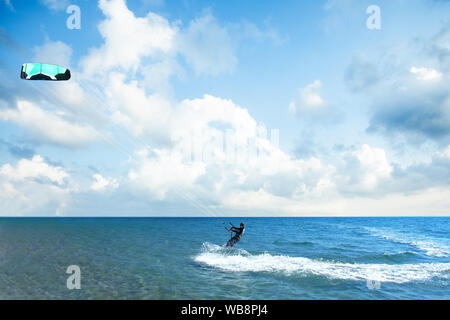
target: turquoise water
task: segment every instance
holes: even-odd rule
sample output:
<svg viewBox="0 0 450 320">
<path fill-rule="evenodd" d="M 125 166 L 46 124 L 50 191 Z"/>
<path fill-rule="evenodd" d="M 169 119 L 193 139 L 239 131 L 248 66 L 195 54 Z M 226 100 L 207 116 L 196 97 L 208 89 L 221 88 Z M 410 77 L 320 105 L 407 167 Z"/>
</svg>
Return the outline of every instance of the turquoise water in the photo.
<svg viewBox="0 0 450 320">
<path fill-rule="evenodd" d="M 211 218 L 39 218 L 1 218 L 0 223 L 0 299 L 320 299 L 450 299 L 450 218 L 251 218 L 233 219 Z M 237 225 L 242 219 L 246 224 L 246 232 L 234 250 L 222 248 L 229 236 L 222 223 L 230 221 Z M 78 265 L 81 270 L 81 290 L 68 290 L 66 285 L 68 265 Z"/>
</svg>

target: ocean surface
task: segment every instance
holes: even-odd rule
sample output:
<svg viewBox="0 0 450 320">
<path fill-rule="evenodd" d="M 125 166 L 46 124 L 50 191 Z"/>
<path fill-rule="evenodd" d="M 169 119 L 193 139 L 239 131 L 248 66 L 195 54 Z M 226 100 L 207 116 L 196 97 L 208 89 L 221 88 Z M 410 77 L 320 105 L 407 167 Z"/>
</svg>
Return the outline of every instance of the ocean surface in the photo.
<svg viewBox="0 0 450 320">
<path fill-rule="evenodd" d="M 164 218 L 0 218 L 0 299 L 450 299 L 450 218 L 427 218 Z M 245 234 L 235 248 L 227 249 L 223 247 L 230 235 L 222 225 L 231 221 L 236 226 L 243 220 L 246 225 Z M 70 265 L 79 265 L 81 289 L 68 290 L 66 284 L 69 275 L 65 272 Z"/>
</svg>

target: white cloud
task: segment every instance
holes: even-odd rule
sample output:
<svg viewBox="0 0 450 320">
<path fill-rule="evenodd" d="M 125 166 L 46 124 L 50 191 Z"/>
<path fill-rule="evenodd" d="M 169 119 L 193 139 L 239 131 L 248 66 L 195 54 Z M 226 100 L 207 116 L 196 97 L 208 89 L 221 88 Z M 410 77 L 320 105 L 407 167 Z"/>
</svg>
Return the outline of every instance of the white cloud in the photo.
<svg viewBox="0 0 450 320">
<path fill-rule="evenodd" d="M 256 132 L 258 124 L 250 115 L 247 109 L 242 108 L 233 103 L 233 101 L 216 97 L 209 95 L 204 95 L 203 98 L 189 100 L 189 99 L 184 100 L 175 111 L 177 111 L 173 118 L 173 127 L 190 130 L 197 129 L 199 130 L 211 128 L 210 125 L 213 121 L 229 124 L 234 128 L 241 138 L 241 140 L 246 139 L 251 136 L 256 136 Z"/>
<path fill-rule="evenodd" d="M 130 11 L 123 0 L 100 0 L 99 6 L 106 18 L 99 26 L 99 30 L 105 42 L 101 47 L 97 48 L 91 49 L 90 54 L 81 60 L 81 65 L 85 73 L 89 75 L 97 73 L 104 75 L 108 70 L 112 69 L 121 68 L 126 71 L 130 70 L 135 71 L 140 67 L 140 60 L 144 57 L 172 54 L 174 46 L 174 37 L 176 33 L 176 27 L 172 27 L 167 20 L 160 16 L 150 12 L 147 16 L 142 18 L 134 16 L 133 12 Z"/>
<path fill-rule="evenodd" d="M 60 112 L 54 112 L 46 111 L 38 107 L 34 103 L 24 100 L 17 101 L 17 109 L 6 109 L 0 110 L 0 119 L 6 121 L 11 121 L 29 130 L 37 138 L 41 140 L 65 146 L 75 147 L 84 145 L 97 139 L 97 135 L 95 129 L 87 125 L 73 123 L 69 120 L 64 119 L 64 113 Z"/>
<path fill-rule="evenodd" d="M 108 100 L 108 105 L 113 111 L 112 119 L 116 122 L 126 127 L 135 135 L 141 135 L 146 132 L 151 133 L 155 136 L 166 136 L 166 124 L 171 111 L 171 104 L 166 98 L 158 94 L 154 94 L 148 95 L 144 89 L 139 87 L 138 82 L 134 80 L 125 84 L 125 75 L 117 73 L 111 73 L 110 80 L 105 90 L 106 96 Z"/>
<path fill-rule="evenodd" d="M 104 191 L 108 189 L 116 189 L 120 186 L 117 180 L 113 178 L 106 178 L 99 174 L 94 174 L 93 177 L 94 180 L 90 186 L 91 190 L 98 191 L 96 192 Z"/>
<path fill-rule="evenodd" d="M 139 165 L 138 169 L 134 169 L 130 171 L 128 177 L 133 184 L 148 191 L 155 198 L 159 200 L 165 199 L 169 192 L 177 194 L 182 190 L 183 193 L 189 190 L 193 185 L 198 177 L 205 173 L 205 165 L 199 162 L 187 163 L 183 162 L 182 154 L 178 153 L 171 153 L 166 150 L 155 150 L 149 151 L 144 150 L 143 157 Z"/>
<path fill-rule="evenodd" d="M 441 79 L 443 75 L 438 71 L 434 69 L 431 69 L 423 67 L 413 67 L 415 66 L 411 67 L 410 72 L 415 75 L 418 80 L 428 81 L 439 80 Z"/>
<path fill-rule="evenodd" d="M 225 163 L 226 153 L 223 146 L 223 140 L 219 140 L 219 144 L 215 139 L 220 135 L 221 130 L 215 127 L 215 123 L 220 124 L 232 130 L 232 138 L 236 144 L 238 152 L 246 153 L 246 144 L 249 138 L 256 137 L 258 126 L 255 120 L 248 114 L 247 110 L 241 108 L 230 101 L 206 95 L 201 99 L 185 100 L 174 109 L 167 122 L 167 133 L 172 141 L 171 147 L 162 149 L 154 149 L 141 152 L 138 168 L 130 171 L 129 176 L 132 182 L 146 189 L 158 199 L 164 199 L 169 192 L 177 193 L 179 189 L 207 189 L 212 185 L 218 186 L 221 182 L 222 167 Z M 217 172 L 218 176 L 207 181 L 197 181 L 201 176 L 206 177 L 213 172 Z M 241 165 L 248 165 L 246 158 L 242 158 Z M 206 172 L 207 165 L 211 167 L 210 172 Z M 187 144 L 189 149 L 185 149 Z"/>
<path fill-rule="evenodd" d="M 320 80 L 315 80 L 314 82 L 301 89 L 300 90 L 299 95 L 296 100 L 291 102 L 289 106 L 289 110 L 293 113 L 314 113 L 319 111 L 327 105 L 325 100 L 322 98 L 321 93 L 322 84 Z"/>
<path fill-rule="evenodd" d="M 77 191 L 77 187 L 71 180 L 69 175 L 63 168 L 47 164 L 40 155 L 35 155 L 31 160 L 27 159 L 22 159 L 14 166 L 10 164 L 5 164 L 0 167 L 0 214 L 8 216 L 25 215 L 41 210 L 43 215 L 61 214 L 63 210 L 71 199 L 71 194 Z"/>
<path fill-rule="evenodd" d="M 363 145 L 361 149 L 354 152 L 353 154 L 359 161 L 362 174 L 360 182 L 360 186 L 365 190 L 373 190 L 381 180 L 389 178 L 392 171 L 392 167 L 388 162 L 385 151 L 383 149 L 370 147 L 369 145 Z"/>
<path fill-rule="evenodd" d="M 241 190 L 261 190 L 272 197 L 308 196 L 319 197 L 333 187 L 331 178 L 334 168 L 322 164 L 320 160 L 313 158 L 309 160 L 295 160 L 271 143 L 265 132 L 265 127 L 254 120 L 245 109 L 235 105 L 232 101 L 206 95 L 202 99 L 184 100 L 174 111 L 170 120 L 172 136 L 172 148 L 145 150 L 141 152 L 135 169 L 130 170 L 129 177 L 131 183 L 141 189 L 146 189 L 154 198 L 162 200 L 175 197 L 182 200 L 184 192 L 192 192 L 202 195 L 202 199 L 208 199 L 227 208 L 234 203 L 229 198 Z"/>
<path fill-rule="evenodd" d="M 343 159 L 342 161 L 344 165 L 339 167 L 336 178 L 340 192 L 352 196 L 360 194 L 368 195 L 370 194 L 377 195 L 379 190 L 376 188 L 382 188 L 383 184 L 389 181 L 393 169 L 389 162 L 383 149 L 374 147 L 364 144 L 358 149 L 352 152 L 347 152 L 343 154 Z"/>
<path fill-rule="evenodd" d="M 68 174 L 60 167 L 54 167 L 46 164 L 41 156 L 35 155 L 31 160 L 23 159 L 19 161 L 16 167 L 11 166 L 10 164 L 6 164 L 0 167 L 0 174 L 7 178 L 10 181 L 22 181 L 28 179 L 38 179 L 42 178 L 55 183 L 62 185 L 67 177 L 68 179 Z"/>
<path fill-rule="evenodd" d="M 253 210 L 257 209 L 286 214 L 332 214 L 333 205 L 338 204 L 342 207 L 348 208 L 348 198 L 355 199 L 383 196 L 383 186 L 391 181 L 393 168 L 387 159 L 386 153 L 383 149 L 364 145 L 354 151 L 344 154 L 344 166 L 325 165 L 318 157 L 305 160 L 295 159 L 270 143 L 267 137 L 257 135 L 258 131 L 265 128 L 253 119 L 246 110 L 236 105 L 232 101 L 206 95 L 200 99 L 186 100 L 174 109 L 169 121 L 172 134 L 172 145 L 162 149 L 143 150 L 140 154 L 135 168 L 130 171 L 128 176 L 132 186 L 145 190 L 156 200 L 187 201 L 183 196 L 186 192 L 196 194 L 203 201 L 212 203 L 224 210 Z M 248 141 L 255 139 L 259 152 L 259 157 L 251 158 L 243 157 L 244 161 L 235 161 L 227 162 L 230 158 L 223 139 L 214 141 L 221 130 L 231 132 L 231 139 L 235 141 L 239 155 L 251 153 Z M 197 131 L 201 140 L 194 140 L 184 145 L 186 137 L 194 137 Z M 187 159 L 183 152 L 187 149 L 193 152 Z M 205 150 L 212 156 L 204 158 Z M 345 212 L 335 208 L 338 214 Z M 198 150 L 201 157 L 195 157 Z"/>
</svg>

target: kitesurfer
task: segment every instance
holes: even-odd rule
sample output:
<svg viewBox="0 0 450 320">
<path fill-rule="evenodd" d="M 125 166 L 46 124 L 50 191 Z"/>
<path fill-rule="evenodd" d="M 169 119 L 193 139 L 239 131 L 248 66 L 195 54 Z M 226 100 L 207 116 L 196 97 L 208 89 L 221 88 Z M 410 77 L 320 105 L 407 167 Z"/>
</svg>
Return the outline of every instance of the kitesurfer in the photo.
<svg viewBox="0 0 450 320">
<path fill-rule="evenodd" d="M 240 223 L 240 227 L 235 227 L 230 223 L 232 227 L 228 229 L 229 228 L 225 228 L 229 231 L 235 233 L 235 235 L 231 237 L 232 238 L 228 241 L 226 246 L 229 247 L 233 247 L 241 238 L 243 234 L 245 229 L 244 227 L 244 223 L 242 222 Z"/>
</svg>

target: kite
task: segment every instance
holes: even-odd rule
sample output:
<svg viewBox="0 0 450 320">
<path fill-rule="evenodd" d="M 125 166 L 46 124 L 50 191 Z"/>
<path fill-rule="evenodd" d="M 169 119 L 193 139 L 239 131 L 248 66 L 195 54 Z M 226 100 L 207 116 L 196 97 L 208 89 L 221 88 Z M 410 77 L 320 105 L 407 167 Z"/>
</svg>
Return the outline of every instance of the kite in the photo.
<svg viewBox="0 0 450 320">
<path fill-rule="evenodd" d="M 59 66 L 50 64 L 38 63 L 26 63 L 22 65 L 20 77 L 26 80 L 45 80 L 60 81 L 69 80 L 71 76 L 70 70 L 66 68 Z"/>
</svg>

